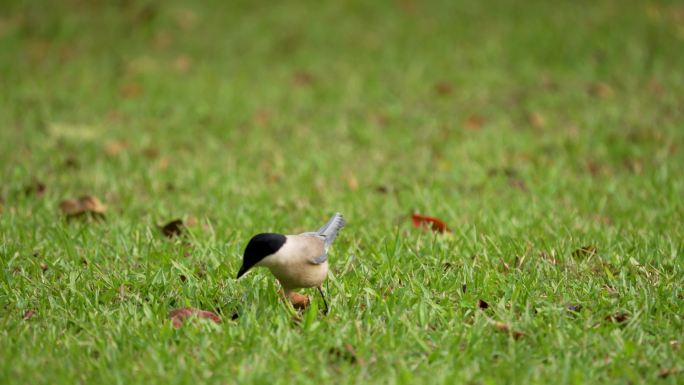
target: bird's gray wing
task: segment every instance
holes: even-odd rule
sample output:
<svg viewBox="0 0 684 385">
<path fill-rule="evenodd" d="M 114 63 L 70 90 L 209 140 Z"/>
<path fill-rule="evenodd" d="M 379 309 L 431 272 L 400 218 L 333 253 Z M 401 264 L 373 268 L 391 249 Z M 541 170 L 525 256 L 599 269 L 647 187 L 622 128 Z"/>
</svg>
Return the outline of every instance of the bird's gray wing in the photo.
<svg viewBox="0 0 684 385">
<path fill-rule="evenodd" d="M 318 265 L 323 263 L 327 261 L 328 257 L 327 253 L 324 253 L 323 255 L 313 258 L 309 260 L 312 264 Z"/>
<path fill-rule="evenodd" d="M 314 264 L 321 264 L 327 261 L 328 257 L 327 253 L 329 247 L 335 239 L 338 233 L 345 225 L 345 221 L 340 213 L 336 213 L 328 222 L 315 233 L 303 233 L 306 235 L 310 235 L 318 237 L 323 240 L 324 251 L 322 255 L 310 259 L 309 261 Z"/>
</svg>

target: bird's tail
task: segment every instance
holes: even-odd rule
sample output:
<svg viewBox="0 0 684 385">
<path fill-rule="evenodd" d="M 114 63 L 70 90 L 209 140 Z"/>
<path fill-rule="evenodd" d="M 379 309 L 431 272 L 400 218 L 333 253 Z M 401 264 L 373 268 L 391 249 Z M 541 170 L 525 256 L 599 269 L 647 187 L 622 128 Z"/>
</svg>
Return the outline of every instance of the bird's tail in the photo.
<svg viewBox="0 0 684 385">
<path fill-rule="evenodd" d="M 336 213 L 325 225 L 318 230 L 317 234 L 325 238 L 324 242 L 326 248 L 332 244 L 336 237 L 339 231 L 345 226 L 345 222 L 343 217 L 340 213 Z"/>
</svg>

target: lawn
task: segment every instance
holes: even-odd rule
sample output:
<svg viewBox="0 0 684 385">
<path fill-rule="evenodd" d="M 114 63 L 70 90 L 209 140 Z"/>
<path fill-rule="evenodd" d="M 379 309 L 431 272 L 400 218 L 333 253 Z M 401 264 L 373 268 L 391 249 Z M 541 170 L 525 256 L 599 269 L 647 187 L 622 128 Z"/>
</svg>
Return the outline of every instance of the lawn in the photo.
<svg viewBox="0 0 684 385">
<path fill-rule="evenodd" d="M 684 144 L 684 7 L 676 1 L 322 1 L 280 2 L 240 1 L 7 1 L 0 14 L 0 384 L 320 384 L 324 383 L 605 384 L 684 384 Z M 259 232 L 297 233 L 316 229 L 338 210 L 348 221 L 330 252 L 331 273 L 324 287 L 332 311 L 325 317 L 316 290 L 301 290 L 312 299 L 311 307 L 298 313 L 278 296 L 279 285 L 266 269 L 235 279 L 247 240 Z M 63 200 L 91 194 L 106 206 L 101 214 L 66 218 Z M 217 312 L 222 322 L 190 318 L 176 330 L 167 314 L 180 306 Z M 447 233 L 412 226 L 411 213 L 438 217 L 449 226 Z M 176 218 L 185 221 L 181 236 L 166 237 L 159 227 Z"/>
</svg>

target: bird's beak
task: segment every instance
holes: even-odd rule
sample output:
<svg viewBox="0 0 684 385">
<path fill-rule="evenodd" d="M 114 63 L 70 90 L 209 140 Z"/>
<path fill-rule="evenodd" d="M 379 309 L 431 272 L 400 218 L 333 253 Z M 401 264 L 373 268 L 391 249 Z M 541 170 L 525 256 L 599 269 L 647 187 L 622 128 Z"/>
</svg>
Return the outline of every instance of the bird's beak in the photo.
<svg viewBox="0 0 684 385">
<path fill-rule="evenodd" d="M 243 264 L 240 269 L 237 275 L 236 279 L 238 279 L 246 273 L 249 269 L 248 267 L 247 267 Z"/>
</svg>

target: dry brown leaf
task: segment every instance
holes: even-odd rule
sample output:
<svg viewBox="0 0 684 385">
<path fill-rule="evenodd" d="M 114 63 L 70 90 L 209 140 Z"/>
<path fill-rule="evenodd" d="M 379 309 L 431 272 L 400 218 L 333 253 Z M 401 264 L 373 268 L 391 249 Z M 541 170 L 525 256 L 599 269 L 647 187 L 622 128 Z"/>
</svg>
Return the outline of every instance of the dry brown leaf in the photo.
<svg viewBox="0 0 684 385">
<path fill-rule="evenodd" d="M 443 82 L 439 82 L 434 85 L 434 92 L 439 96 L 447 96 L 452 94 L 453 90 L 453 88 L 450 83 L 442 81 Z"/>
<path fill-rule="evenodd" d="M 111 156 L 115 156 L 122 152 L 122 151 L 128 147 L 128 142 L 125 140 L 115 140 L 109 142 L 105 144 L 104 149 L 105 153 L 106 153 Z"/>
<path fill-rule="evenodd" d="M 352 191 L 357 191 L 359 186 L 358 181 L 354 174 L 350 171 L 351 172 L 347 172 L 345 177 L 347 184 L 348 188 Z"/>
<path fill-rule="evenodd" d="M 31 319 L 36 313 L 35 311 L 31 309 L 27 309 L 23 314 L 21 319 L 25 321 Z"/>
<path fill-rule="evenodd" d="M 162 50 L 168 48 L 172 42 L 172 38 L 170 33 L 162 30 L 155 33 L 152 39 L 152 47 L 158 50 Z"/>
<path fill-rule="evenodd" d="M 267 126 L 270 121 L 271 121 L 272 115 L 268 110 L 258 110 L 252 115 L 252 120 L 256 126 L 260 127 L 264 127 Z"/>
<path fill-rule="evenodd" d="M 391 188 L 385 185 L 380 185 L 375 188 L 375 190 L 376 192 L 382 194 L 386 194 L 390 192 L 391 190 Z"/>
<path fill-rule="evenodd" d="M 216 323 L 221 323 L 221 319 L 216 313 L 208 311 L 201 310 L 196 308 L 188 307 L 171 310 L 168 316 L 172 321 L 173 325 L 176 329 L 180 328 L 185 321 L 189 318 L 193 316 L 200 318 L 210 319 Z"/>
<path fill-rule="evenodd" d="M 120 95 L 125 98 L 130 99 L 135 98 L 141 95 L 142 91 L 143 91 L 141 86 L 137 83 L 131 82 L 132 83 L 127 83 L 122 85 L 119 90 Z"/>
<path fill-rule="evenodd" d="M 605 99 L 613 96 L 614 92 L 612 88 L 607 83 L 603 82 L 597 82 L 590 85 L 588 90 L 589 94 L 595 97 Z"/>
<path fill-rule="evenodd" d="M 497 321 L 493 321 L 492 324 L 496 330 L 511 335 L 516 340 L 525 336 L 526 336 L 526 334 L 520 331 L 515 330 L 508 324 L 503 322 Z"/>
<path fill-rule="evenodd" d="M 307 72 L 303 71 L 298 71 L 293 74 L 291 78 L 292 84 L 299 87 L 310 86 L 316 81 L 313 75 Z"/>
<path fill-rule="evenodd" d="M 343 349 L 335 347 L 329 349 L 329 355 L 335 360 L 341 360 L 346 361 L 353 364 L 357 364 L 364 365 L 364 361 L 358 356 L 354 347 L 349 343 L 345 343 Z"/>
<path fill-rule="evenodd" d="M 680 368 L 662 368 L 658 373 L 658 377 L 663 379 L 668 377 L 671 375 L 682 373 L 684 370 Z"/>
<path fill-rule="evenodd" d="M 167 156 L 163 156 L 161 157 L 160 157 L 157 163 L 157 169 L 162 170 L 162 171 L 167 169 L 169 165 L 170 161 L 168 157 Z"/>
<path fill-rule="evenodd" d="M 187 216 L 187 217 L 185 221 L 185 225 L 188 226 L 194 226 L 198 224 L 198 219 L 195 217 L 191 215 Z"/>
<path fill-rule="evenodd" d="M 175 15 L 175 19 L 176 23 L 180 28 L 184 30 L 188 30 L 192 28 L 196 24 L 198 20 L 198 16 L 194 11 L 187 9 L 183 9 L 177 11 Z"/>
<path fill-rule="evenodd" d="M 143 149 L 143 154 L 146 158 L 151 159 L 156 159 L 159 155 L 159 151 L 157 148 L 151 147 L 145 147 L 147 148 Z"/>
<path fill-rule="evenodd" d="M 589 159 L 586 163 L 586 168 L 592 176 L 598 176 L 604 174 L 605 174 L 606 170 L 605 166 L 597 162 L 590 160 Z"/>
<path fill-rule="evenodd" d="M 385 127 L 389 123 L 389 119 L 387 115 L 381 112 L 372 112 L 367 115 L 369 121 L 374 124 L 381 127 Z"/>
<path fill-rule="evenodd" d="M 538 112 L 532 112 L 528 114 L 527 119 L 530 126 L 534 128 L 539 129 L 545 127 L 546 123 L 546 120 L 542 114 Z"/>
<path fill-rule="evenodd" d="M 174 68 L 180 73 L 186 73 L 190 71 L 192 69 L 193 65 L 193 61 L 191 57 L 187 55 L 183 54 L 181 54 L 176 57 L 174 61 Z"/>
<path fill-rule="evenodd" d="M 86 214 L 90 214 L 94 217 L 99 218 L 103 217 L 107 207 L 96 197 L 89 195 L 85 195 L 75 199 L 66 199 L 60 202 L 60 208 L 65 215 L 69 218 L 79 216 Z"/>
<path fill-rule="evenodd" d="M 508 183 L 510 186 L 523 192 L 529 192 L 529 190 L 525 181 L 519 178 L 515 177 L 509 177 L 508 179 Z"/>
<path fill-rule="evenodd" d="M 159 227 L 162 232 L 166 237 L 171 238 L 182 235 L 184 231 L 184 224 L 182 219 L 176 219 L 169 222 L 164 225 Z"/>
<path fill-rule="evenodd" d="M 612 314 L 605 317 L 605 320 L 608 321 L 615 323 L 622 323 L 626 322 L 629 318 L 629 314 L 625 312 L 618 312 L 613 314 Z"/>
<path fill-rule="evenodd" d="M 41 196 L 44 195 L 46 189 L 46 185 L 44 183 L 40 182 L 36 182 L 32 184 L 25 187 L 24 192 L 26 196 L 34 194 L 37 196 Z"/>
<path fill-rule="evenodd" d="M 481 129 L 485 122 L 484 118 L 479 115 L 475 114 L 472 114 L 466 118 L 463 124 L 466 129 L 476 131 Z"/>
</svg>

